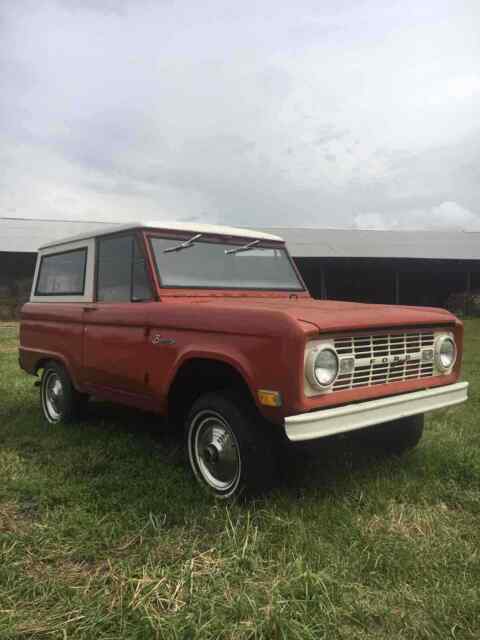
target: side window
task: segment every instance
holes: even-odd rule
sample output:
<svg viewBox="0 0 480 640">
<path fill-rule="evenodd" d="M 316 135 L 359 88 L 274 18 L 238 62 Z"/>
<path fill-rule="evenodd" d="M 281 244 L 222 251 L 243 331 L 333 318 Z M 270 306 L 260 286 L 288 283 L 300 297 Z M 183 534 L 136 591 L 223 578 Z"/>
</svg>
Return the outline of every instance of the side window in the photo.
<svg viewBox="0 0 480 640">
<path fill-rule="evenodd" d="M 151 299 L 152 296 L 145 261 L 137 245 L 137 241 L 133 235 L 126 235 L 107 238 L 99 238 L 98 243 L 97 274 L 97 300 L 107 302 L 124 302 L 135 300 Z"/>
<path fill-rule="evenodd" d="M 79 249 L 42 256 L 39 271 L 35 292 L 36 296 L 66 295 L 84 295 L 87 254 L 87 248 L 81 248 Z"/>
<path fill-rule="evenodd" d="M 97 283 L 97 299 L 100 301 L 114 301 L 119 302 L 130 301 L 131 295 L 131 274 L 133 237 L 132 235 L 107 238 L 100 238 L 98 242 Z"/>
<path fill-rule="evenodd" d="M 134 250 L 132 276 L 132 300 L 135 301 L 148 300 L 152 299 L 152 290 L 145 258 L 141 251 L 138 241 L 138 237 L 134 239 Z"/>
</svg>

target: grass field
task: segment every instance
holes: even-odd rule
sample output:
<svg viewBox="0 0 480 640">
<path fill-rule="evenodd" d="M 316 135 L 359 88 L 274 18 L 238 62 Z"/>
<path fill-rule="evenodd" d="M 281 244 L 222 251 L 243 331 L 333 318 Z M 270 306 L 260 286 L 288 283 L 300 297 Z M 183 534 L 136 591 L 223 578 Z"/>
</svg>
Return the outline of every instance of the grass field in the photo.
<svg viewBox="0 0 480 640">
<path fill-rule="evenodd" d="M 400 460 L 380 458 L 356 448 L 353 439 L 324 445 L 307 461 L 297 454 L 286 471 L 284 484 L 267 497 L 245 504 L 225 506 L 205 497 L 185 467 L 179 440 L 163 431 L 156 417 L 94 404 L 88 420 L 71 427 L 53 427 L 42 422 L 34 380 L 18 370 L 15 329 L 0 329 L 0 638 L 185 639 L 371 639 L 480 639 L 480 320 L 466 321 L 467 336 L 464 375 L 471 383 L 471 400 L 464 406 L 439 412 L 428 419 L 426 434 L 419 448 Z"/>
</svg>

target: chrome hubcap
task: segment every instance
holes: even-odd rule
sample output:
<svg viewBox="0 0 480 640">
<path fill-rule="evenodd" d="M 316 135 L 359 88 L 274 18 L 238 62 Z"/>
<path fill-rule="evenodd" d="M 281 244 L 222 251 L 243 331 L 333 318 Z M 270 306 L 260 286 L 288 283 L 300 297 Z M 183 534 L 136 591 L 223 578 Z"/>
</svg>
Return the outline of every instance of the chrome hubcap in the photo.
<svg viewBox="0 0 480 640">
<path fill-rule="evenodd" d="M 194 435 L 193 449 L 195 460 L 202 478 L 215 490 L 225 492 L 235 485 L 239 478 L 241 467 L 241 461 L 236 437 L 228 424 L 221 415 L 211 411 L 205 411 L 199 413 L 195 418 L 192 427 Z"/>
<path fill-rule="evenodd" d="M 48 418 L 55 422 L 60 420 L 64 411 L 64 391 L 62 382 L 58 375 L 55 372 L 51 371 L 47 372 L 43 387 L 44 405 Z"/>
</svg>

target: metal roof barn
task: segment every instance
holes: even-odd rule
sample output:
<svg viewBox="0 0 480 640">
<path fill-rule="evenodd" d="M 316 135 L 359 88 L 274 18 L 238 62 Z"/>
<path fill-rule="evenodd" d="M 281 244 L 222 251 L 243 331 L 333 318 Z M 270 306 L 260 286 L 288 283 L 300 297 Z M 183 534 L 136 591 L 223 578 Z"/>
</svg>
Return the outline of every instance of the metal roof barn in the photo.
<svg viewBox="0 0 480 640">
<path fill-rule="evenodd" d="M 259 231 L 279 236 L 285 240 L 292 255 L 299 258 L 317 257 L 332 258 L 346 257 L 351 258 L 396 258 L 480 260 L 480 232 L 454 231 L 397 231 L 319 228 L 285 227 L 263 228 L 258 227 Z M 125 223 L 111 223 L 96 221 L 25 219 L 20 218 L 0 218 L 0 251 L 17 252 L 36 252 L 39 247 L 72 236 L 88 234 L 105 228 L 114 230 L 116 226 Z M 197 227 L 193 222 L 191 226 L 193 233 Z M 189 230 L 189 225 L 185 223 L 181 227 Z M 159 227 L 168 223 L 158 221 Z"/>
<path fill-rule="evenodd" d="M 44 244 L 72 235 L 90 232 L 101 227 L 113 226 L 111 224 L 97 221 L 55 220 L 12 218 L 0 218 L 0 252 L 25 252 L 30 253 L 35 252 Z"/>
<path fill-rule="evenodd" d="M 433 259 L 480 260 L 480 232 L 446 231 L 398 231 L 342 229 L 294 228 L 278 228 L 263 229 L 282 238 L 286 241 L 290 251 L 294 257 L 315 257 L 336 258 L 340 257 L 359 258 L 408 258 Z"/>
<path fill-rule="evenodd" d="M 480 232 L 454 231 L 399 231 L 288 227 L 258 228 L 259 232 L 272 234 L 284 239 L 313 296 L 319 298 L 439 306 L 451 306 L 452 299 L 466 300 L 472 291 L 480 291 Z M 2 300 L 8 299 L 17 313 L 19 305 L 27 298 L 38 248 L 74 236 L 109 232 L 124 227 L 125 223 L 95 221 L 0 218 L 0 319 Z M 196 232 L 199 225 L 184 223 L 178 225 L 179 230 Z M 462 301 L 455 311 L 467 309 Z M 167 222 L 158 221 L 158 227 L 167 226 Z"/>
</svg>

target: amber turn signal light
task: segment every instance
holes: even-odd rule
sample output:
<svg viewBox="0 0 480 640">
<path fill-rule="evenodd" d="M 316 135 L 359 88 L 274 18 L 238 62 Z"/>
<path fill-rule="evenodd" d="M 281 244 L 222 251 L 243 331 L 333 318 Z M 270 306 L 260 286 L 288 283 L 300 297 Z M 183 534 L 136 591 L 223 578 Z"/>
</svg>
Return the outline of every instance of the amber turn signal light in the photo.
<svg viewBox="0 0 480 640">
<path fill-rule="evenodd" d="M 277 391 L 265 390 L 258 390 L 258 397 L 261 404 L 267 406 L 276 407 L 280 407 L 282 404 L 281 394 Z"/>
</svg>

